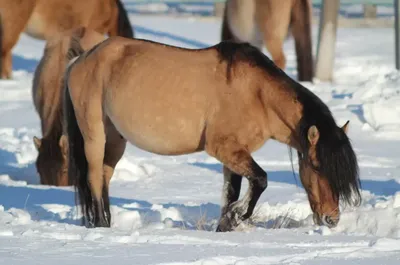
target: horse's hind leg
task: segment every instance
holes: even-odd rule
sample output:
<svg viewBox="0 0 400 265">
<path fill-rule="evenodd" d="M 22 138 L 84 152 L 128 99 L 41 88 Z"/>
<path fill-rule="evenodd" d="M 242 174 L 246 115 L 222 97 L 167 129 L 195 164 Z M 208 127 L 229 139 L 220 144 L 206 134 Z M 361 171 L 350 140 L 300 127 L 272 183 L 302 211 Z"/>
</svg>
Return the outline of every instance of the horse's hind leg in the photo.
<svg viewBox="0 0 400 265">
<path fill-rule="evenodd" d="M 104 125 L 101 111 L 96 113 L 92 106 L 88 106 L 88 111 L 84 113 L 84 117 L 77 118 L 80 129 L 81 128 L 84 144 L 85 155 L 88 163 L 88 182 L 93 200 L 94 227 L 108 227 L 111 225 L 107 221 L 104 211 L 104 205 L 102 197 L 104 181 L 103 176 L 103 164 L 106 138 Z"/>
<path fill-rule="evenodd" d="M 211 155 L 215 157 L 225 165 L 229 169 L 237 175 L 245 176 L 249 182 L 249 187 L 245 195 L 242 199 L 232 203 L 228 207 L 224 215 L 221 216 L 217 231 L 224 232 L 233 230 L 241 221 L 249 218 L 253 212 L 256 204 L 263 191 L 267 188 L 267 173 L 256 163 L 248 152 L 245 147 L 240 146 L 234 139 L 222 137 L 223 141 L 211 142 L 207 143 L 206 151 Z"/>
<path fill-rule="evenodd" d="M 107 134 L 106 139 L 105 150 L 104 163 L 103 167 L 104 177 L 103 196 L 102 196 L 108 223 L 111 224 L 111 217 L 109 197 L 109 184 L 115 169 L 116 165 L 123 155 L 125 150 L 126 145 L 126 141 L 119 133 L 108 119 L 106 128 Z"/>
</svg>

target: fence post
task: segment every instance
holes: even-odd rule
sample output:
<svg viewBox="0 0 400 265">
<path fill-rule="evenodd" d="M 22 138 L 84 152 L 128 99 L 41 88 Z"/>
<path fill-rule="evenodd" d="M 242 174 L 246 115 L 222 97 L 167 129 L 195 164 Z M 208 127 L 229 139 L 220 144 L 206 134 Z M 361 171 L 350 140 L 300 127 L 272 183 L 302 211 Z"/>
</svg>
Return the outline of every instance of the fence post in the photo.
<svg viewBox="0 0 400 265">
<path fill-rule="evenodd" d="M 394 4 L 395 20 L 394 31 L 395 29 L 395 61 L 396 69 L 399 70 L 400 70 L 400 16 L 399 18 L 400 12 L 400 0 L 394 0 Z"/>
<path fill-rule="evenodd" d="M 375 19 L 377 16 L 377 6 L 373 4 L 364 4 L 363 7 L 364 14 L 364 18 L 370 19 L 371 18 Z"/>
<path fill-rule="evenodd" d="M 322 81 L 332 81 L 333 75 L 333 70 L 335 51 L 336 35 L 337 27 L 338 15 L 340 4 L 340 0 L 323 0 L 322 5 L 322 11 L 320 16 L 320 20 L 318 36 L 317 52 L 316 61 L 316 67 L 315 78 L 316 78 Z"/>
</svg>

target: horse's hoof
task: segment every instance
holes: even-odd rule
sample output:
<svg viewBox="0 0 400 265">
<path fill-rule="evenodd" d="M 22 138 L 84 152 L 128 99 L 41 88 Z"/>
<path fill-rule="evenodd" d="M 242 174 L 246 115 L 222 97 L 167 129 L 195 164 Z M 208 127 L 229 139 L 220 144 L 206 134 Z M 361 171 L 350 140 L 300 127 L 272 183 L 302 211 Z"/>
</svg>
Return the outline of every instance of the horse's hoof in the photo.
<svg viewBox="0 0 400 265">
<path fill-rule="evenodd" d="M 229 232 L 230 230 L 225 228 L 220 225 L 218 225 L 216 231 L 217 232 Z"/>
<path fill-rule="evenodd" d="M 236 222 L 226 217 L 222 218 L 217 227 L 216 232 L 232 232 L 236 226 Z"/>
<path fill-rule="evenodd" d="M 95 223 L 95 227 L 102 227 L 109 228 L 110 226 L 110 224 L 104 219 L 100 219 L 102 220 L 97 220 Z"/>
</svg>

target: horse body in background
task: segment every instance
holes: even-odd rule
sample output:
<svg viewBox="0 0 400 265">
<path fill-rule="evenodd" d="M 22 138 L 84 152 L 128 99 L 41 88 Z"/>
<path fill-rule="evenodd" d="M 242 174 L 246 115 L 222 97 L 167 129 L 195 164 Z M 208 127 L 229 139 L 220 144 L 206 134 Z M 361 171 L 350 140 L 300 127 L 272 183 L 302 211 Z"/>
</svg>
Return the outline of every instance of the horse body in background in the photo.
<svg viewBox="0 0 400 265">
<path fill-rule="evenodd" d="M 82 54 L 68 67 L 65 78 L 64 114 L 69 150 L 69 178 L 74 180 L 84 218 L 88 226 L 108 227 L 112 224 L 109 201 L 109 183 L 116 165 L 122 156 L 127 142 L 149 152 L 161 155 L 180 155 L 203 151 L 223 163 L 224 180 L 221 216 L 217 231 L 231 231 L 242 221 L 250 217 L 259 198 L 268 185 L 267 174 L 253 159 L 251 154 L 258 149 L 269 139 L 274 139 L 298 150 L 300 176 L 308 196 L 315 223 L 335 227 L 340 219 L 339 199 L 356 204 L 360 201 L 357 159 L 346 133 L 348 124 L 338 127 L 329 109 L 316 95 L 289 77 L 258 49 L 248 44 L 228 41 L 203 49 L 186 49 L 144 40 L 111 37 L 85 53 L 76 44 L 74 53 Z M 243 198 L 239 200 L 242 177 L 248 178 L 249 187 Z"/>
<path fill-rule="evenodd" d="M 21 33 L 24 32 L 33 38 L 45 40 L 54 36 L 58 33 L 71 29 L 83 26 L 110 36 L 122 36 L 131 38 L 135 36 L 125 9 L 120 0 L 13 0 L 0 0 L 0 78 L 5 79 L 11 78 L 12 72 L 12 56 L 11 51 L 17 42 Z"/>
<path fill-rule="evenodd" d="M 72 39 L 76 39 L 84 50 L 88 50 L 105 39 L 104 35 L 92 30 L 82 27 L 60 33 L 47 40 L 43 55 L 35 71 L 33 81 L 32 89 L 33 103 L 41 121 L 42 140 L 34 136 L 34 144 L 38 152 L 38 156 L 36 162 L 36 167 L 40 177 L 40 183 L 46 185 L 65 186 L 73 184 L 68 180 L 67 170 L 68 162 L 68 144 L 66 136 L 63 133 L 63 112 L 62 103 L 64 74 L 67 66 L 70 60 L 78 54 L 68 53 L 72 43 Z"/>
<path fill-rule="evenodd" d="M 221 40 L 230 40 L 242 42 L 248 42 L 260 49 L 265 45 L 266 48 L 271 55 L 274 62 L 280 69 L 285 69 L 286 65 L 286 58 L 283 49 L 283 44 L 290 28 L 294 37 L 297 60 L 297 72 L 299 81 L 312 81 L 313 75 L 313 68 L 312 45 L 311 27 L 312 9 L 311 0 L 271 0 L 266 1 L 262 0 L 226 0 L 225 9 L 222 24 Z"/>
</svg>

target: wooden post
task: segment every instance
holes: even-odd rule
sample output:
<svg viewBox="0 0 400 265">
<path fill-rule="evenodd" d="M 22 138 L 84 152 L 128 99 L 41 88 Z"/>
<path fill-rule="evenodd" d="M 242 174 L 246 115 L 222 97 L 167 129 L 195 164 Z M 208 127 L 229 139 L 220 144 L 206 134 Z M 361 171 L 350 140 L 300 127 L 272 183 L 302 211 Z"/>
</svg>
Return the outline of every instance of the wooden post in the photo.
<svg viewBox="0 0 400 265">
<path fill-rule="evenodd" d="M 319 28 L 317 50 L 316 67 L 315 78 L 324 81 L 332 81 L 333 75 L 333 71 L 335 51 L 336 34 L 337 28 L 338 15 L 340 4 L 340 0 L 323 0 L 322 5 L 322 11 L 320 17 L 320 23 Z"/>
<path fill-rule="evenodd" d="M 364 18 L 366 18 L 371 19 L 369 18 L 375 19 L 377 16 L 377 6 L 373 4 L 365 4 L 363 5 L 364 13 Z"/>
<path fill-rule="evenodd" d="M 400 70 L 400 16 L 400 0 L 394 0 L 394 4 L 395 22 L 394 28 L 395 30 L 395 61 L 396 69 L 399 70 Z"/>
</svg>

